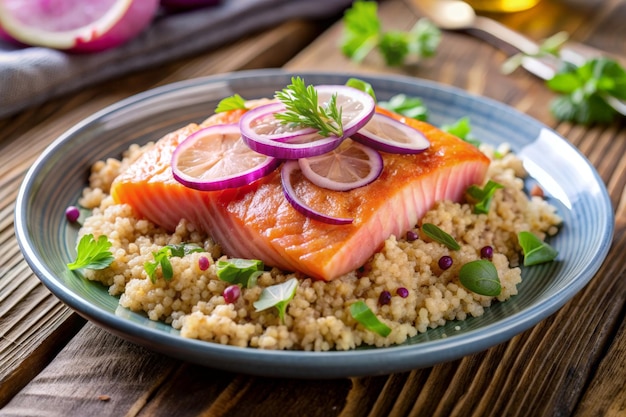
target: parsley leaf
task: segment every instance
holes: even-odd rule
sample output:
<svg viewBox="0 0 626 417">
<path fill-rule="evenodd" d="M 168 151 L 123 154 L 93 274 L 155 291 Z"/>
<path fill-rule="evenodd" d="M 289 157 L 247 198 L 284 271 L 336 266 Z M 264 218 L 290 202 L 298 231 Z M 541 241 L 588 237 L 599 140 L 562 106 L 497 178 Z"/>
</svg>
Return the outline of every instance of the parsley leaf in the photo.
<svg viewBox="0 0 626 417">
<path fill-rule="evenodd" d="M 469 186 L 466 192 L 470 200 L 474 203 L 474 207 L 473 212 L 476 214 L 487 214 L 489 211 L 489 207 L 495 193 L 497 189 L 503 188 L 504 187 L 500 184 L 491 180 L 489 180 L 486 185 L 482 188 L 475 185 Z"/>
<path fill-rule="evenodd" d="M 288 303 L 292 300 L 295 295 L 298 284 L 298 280 L 295 278 L 291 278 L 291 279 L 280 284 L 279 284 L 264 288 L 258 300 L 253 303 L 253 305 L 257 312 L 273 307 L 277 308 L 281 322 L 284 323 L 284 317 Z"/>
<path fill-rule="evenodd" d="M 347 56 L 357 62 L 361 62 L 371 51 L 377 47 L 379 40 L 379 34 L 381 30 L 381 25 L 377 15 L 377 2 L 355 1 L 351 8 L 347 9 L 344 15 L 343 22 L 345 26 L 344 38 L 341 45 L 342 52 Z"/>
<path fill-rule="evenodd" d="M 235 94 L 228 97 L 223 98 L 218 104 L 215 110 L 215 113 L 226 112 L 228 111 L 241 109 L 245 110 L 247 109 L 246 105 L 246 101 L 239 94 Z"/>
<path fill-rule="evenodd" d="M 341 110 L 337 105 L 336 94 L 332 95 L 328 103 L 325 107 L 318 104 L 318 97 L 316 89 L 311 85 L 307 86 L 301 77 L 292 77 L 291 84 L 282 90 L 275 93 L 275 96 L 286 106 L 286 112 L 277 113 L 273 116 L 284 123 L 289 123 L 301 126 L 317 129 L 320 135 L 325 136 L 332 136 L 343 137 L 343 123 Z"/>
<path fill-rule="evenodd" d="M 378 16 L 378 4 L 373 1 L 355 1 L 350 9 L 346 10 L 343 21 L 345 30 L 341 44 L 341 49 L 344 54 L 356 62 L 362 62 L 371 51 L 378 49 L 388 66 L 398 66 L 403 65 L 407 58 L 411 55 L 421 58 L 429 57 L 435 54 L 441 38 L 441 31 L 427 19 L 420 19 L 410 31 L 384 31 Z"/>
<path fill-rule="evenodd" d="M 203 252 L 202 248 L 195 244 L 174 244 L 166 245 L 156 252 L 152 252 L 154 261 L 148 261 L 144 263 L 144 269 L 154 284 L 156 281 L 156 272 L 159 266 L 161 267 L 161 272 L 164 279 L 169 282 L 173 276 L 173 268 L 169 259 L 172 257 L 183 257 L 194 252 Z"/>
<path fill-rule="evenodd" d="M 70 270 L 74 270 L 82 268 L 93 269 L 103 269 L 109 266 L 114 259 L 113 255 L 109 250 L 112 245 L 111 243 L 105 235 L 100 235 L 96 241 L 92 233 L 86 235 L 82 236 L 77 246 L 77 256 L 75 261 L 67 264 L 67 265 Z"/>
<path fill-rule="evenodd" d="M 393 96 L 387 101 L 382 101 L 378 103 L 380 107 L 393 111 L 407 117 L 423 121 L 427 121 L 428 117 L 428 109 L 420 98 L 408 96 L 404 94 L 398 94 Z"/>
<path fill-rule="evenodd" d="M 480 145 L 480 141 L 474 138 L 472 134 L 471 135 L 472 129 L 469 117 L 463 117 L 451 125 L 442 125 L 440 129 L 456 136 L 461 139 L 477 147 Z"/>
</svg>

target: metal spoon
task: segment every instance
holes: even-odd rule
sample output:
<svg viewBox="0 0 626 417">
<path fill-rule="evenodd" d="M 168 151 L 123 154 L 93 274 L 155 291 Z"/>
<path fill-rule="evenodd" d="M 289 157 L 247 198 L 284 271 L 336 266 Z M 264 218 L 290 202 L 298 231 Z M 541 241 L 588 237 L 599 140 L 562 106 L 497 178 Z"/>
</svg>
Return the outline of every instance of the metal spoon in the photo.
<svg viewBox="0 0 626 417">
<path fill-rule="evenodd" d="M 540 49 L 537 43 L 492 19 L 477 15 L 472 7 L 464 1 L 458 0 L 407 0 L 410 6 L 431 20 L 435 25 L 445 30 L 462 30 L 487 42 L 499 48 L 509 55 L 520 52 L 526 55 L 522 61 L 522 67 L 542 79 L 547 80 L 553 77 L 560 65 L 559 59 L 550 55 L 534 57 Z M 581 65 L 589 58 L 601 56 L 601 51 L 583 45 L 570 42 L 567 46 L 560 49 L 560 59 L 565 62 Z M 608 96 L 607 102 L 621 114 L 626 115 L 626 102 Z"/>
</svg>

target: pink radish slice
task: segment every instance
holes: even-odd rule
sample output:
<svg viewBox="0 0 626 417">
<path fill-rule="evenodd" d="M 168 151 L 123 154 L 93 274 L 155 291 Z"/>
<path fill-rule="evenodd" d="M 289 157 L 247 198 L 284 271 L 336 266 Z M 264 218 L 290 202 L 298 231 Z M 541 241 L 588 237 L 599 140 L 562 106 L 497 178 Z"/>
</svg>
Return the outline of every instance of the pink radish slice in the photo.
<svg viewBox="0 0 626 417">
<path fill-rule="evenodd" d="M 73 0 L 0 0 L 0 28 L 4 36 L 22 44 L 47 47 L 74 52 L 94 52 L 116 47 L 135 37 L 151 23 L 159 7 L 159 0 L 101 0 L 97 1 Z"/>
</svg>

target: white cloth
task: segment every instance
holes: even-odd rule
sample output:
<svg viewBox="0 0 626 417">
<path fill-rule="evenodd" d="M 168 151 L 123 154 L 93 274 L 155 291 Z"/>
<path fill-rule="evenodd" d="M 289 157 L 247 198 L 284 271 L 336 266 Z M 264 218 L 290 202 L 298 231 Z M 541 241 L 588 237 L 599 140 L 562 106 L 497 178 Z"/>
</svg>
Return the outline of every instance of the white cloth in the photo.
<svg viewBox="0 0 626 417">
<path fill-rule="evenodd" d="M 222 45 L 246 35 L 293 18 L 318 19 L 339 15 L 350 4 L 352 0 L 223 0 L 219 5 L 178 13 L 160 13 L 149 27 L 135 39 L 116 48 L 92 54 L 73 54 L 41 47 L 19 47 L 0 40 L 0 119 L 32 106 L 40 104 L 51 98 L 77 90 L 85 86 L 141 69 L 146 68 Z"/>
</svg>

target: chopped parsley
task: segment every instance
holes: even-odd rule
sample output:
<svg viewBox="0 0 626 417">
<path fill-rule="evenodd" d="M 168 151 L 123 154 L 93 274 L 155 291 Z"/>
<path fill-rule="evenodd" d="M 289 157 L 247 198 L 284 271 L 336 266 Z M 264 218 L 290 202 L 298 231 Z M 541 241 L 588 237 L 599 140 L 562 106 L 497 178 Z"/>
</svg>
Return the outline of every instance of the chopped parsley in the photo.
<svg viewBox="0 0 626 417">
<path fill-rule="evenodd" d="M 167 281 L 173 277 L 173 268 L 169 259 L 172 257 L 183 257 L 191 253 L 204 251 L 198 245 L 194 244 L 183 243 L 181 244 L 173 244 L 167 245 L 156 252 L 152 253 L 154 261 L 148 261 L 144 263 L 144 269 L 154 284 L 157 278 L 156 273 L 158 268 L 160 267 L 163 278 Z"/>
<path fill-rule="evenodd" d="M 377 49 L 380 53 L 388 66 L 402 66 L 410 55 L 420 58 L 430 57 L 435 54 L 441 38 L 441 32 L 434 24 L 426 19 L 420 19 L 410 31 L 384 31 L 378 15 L 378 3 L 373 1 L 355 1 L 352 6 L 345 12 L 343 20 L 345 30 L 341 44 L 341 49 L 344 55 L 357 62 L 362 62 L 370 52 Z"/>
</svg>

